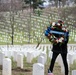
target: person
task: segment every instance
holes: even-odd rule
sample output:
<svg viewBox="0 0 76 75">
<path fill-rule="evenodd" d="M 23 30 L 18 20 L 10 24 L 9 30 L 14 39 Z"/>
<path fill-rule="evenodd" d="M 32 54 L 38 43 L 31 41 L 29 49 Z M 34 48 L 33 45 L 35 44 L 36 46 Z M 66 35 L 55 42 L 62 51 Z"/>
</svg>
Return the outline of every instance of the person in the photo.
<svg viewBox="0 0 76 75">
<path fill-rule="evenodd" d="M 68 35 L 69 35 L 69 31 L 68 30 L 66 30 L 67 33 L 68 33 L 68 35 L 65 37 L 61 34 L 52 33 L 55 36 L 55 39 L 52 41 L 53 42 L 52 52 L 54 53 L 52 54 L 52 58 L 50 63 L 49 69 L 48 69 L 48 75 L 53 75 L 53 68 L 54 68 L 55 61 L 58 55 L 61 54 L 61 57 L 62 57 L 63 63 L 64 64 L 64 69 L 65 69 L 65 75 L 68 75 L 68 63 L 67 63 L 67 44 L 69 39 L 69 36 Z M 54 28 L 53 31 L 56 31 L 61 33 L 62 32 L 65 33 L 65 30 L 62 29 L 63 21 L 62 20 L 58 20 L 58 22 L 52 24 L 55 24 L 55 26 L 53 25 Z M 59 38 L 64 37 L 64 40 L 62 41 L 62 43 L 55 40 L 58 40 Z M 47 37 L 48 37 L 49 41 L 51 41 L 53 39 L 49 38 L 50 37 L 50 34 L 48 33 Z M 65 38 L 66 38 L 66 39 Z M 56 44 L 55 44 L 56 43 Z"/>
</svg>

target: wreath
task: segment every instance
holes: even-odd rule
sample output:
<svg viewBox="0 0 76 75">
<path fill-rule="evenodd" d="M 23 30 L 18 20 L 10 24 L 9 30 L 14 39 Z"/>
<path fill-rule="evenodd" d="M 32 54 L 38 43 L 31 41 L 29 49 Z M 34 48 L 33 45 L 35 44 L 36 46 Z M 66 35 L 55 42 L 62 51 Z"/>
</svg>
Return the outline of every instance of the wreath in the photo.
<svg viewBox="0 0 76 75">
<path fill-rule="evenodd" d="M 64 25 L 62 24 L 65 24 L 61 21 L 57 21 L 59 22 L 52 22 L 48 28 L 47 26 L 47 29 L 45 31 L 45 35 L 49 40 L 51 43 L 55 44 L 59 43 L 62 44 L 67 40 L 67 36 L 69 36 L 69 32 L 67 28 L 62 26 Z M 58 35 L 60 35 L 60 37 L 56 37 L 55 34 Z M 56 31 L 57 30 L 59 31 Z"/>
</svg>

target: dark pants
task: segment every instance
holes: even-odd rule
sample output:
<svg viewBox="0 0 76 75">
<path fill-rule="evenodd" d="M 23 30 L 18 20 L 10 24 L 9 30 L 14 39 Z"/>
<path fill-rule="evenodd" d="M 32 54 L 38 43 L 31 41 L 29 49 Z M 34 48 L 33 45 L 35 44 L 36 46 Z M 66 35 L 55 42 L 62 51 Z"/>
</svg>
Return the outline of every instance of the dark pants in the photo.
<svg viewBox="0 0 76 75">
<path fill-rule="evenodd" d="M 65 75 L 68 75 L 68 70 L 67 57 L 67 53 L 61 53 L 62 58 L 64 65 L 65 71 Z M 49 68 L 52 73 L 53 71 L 54 64 L 56 59 L 59 54 L 60 53 L 53 52 L 52 59 L 51 60 L 50 67 Z"/>
</svg>

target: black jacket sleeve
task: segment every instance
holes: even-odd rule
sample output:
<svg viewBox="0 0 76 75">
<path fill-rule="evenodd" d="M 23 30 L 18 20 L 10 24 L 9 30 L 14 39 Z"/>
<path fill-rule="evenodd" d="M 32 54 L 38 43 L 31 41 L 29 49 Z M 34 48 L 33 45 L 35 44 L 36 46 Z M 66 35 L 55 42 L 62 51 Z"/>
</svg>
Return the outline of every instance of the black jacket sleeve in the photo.
<svg viewBox="0 0 76 75">
<path fill-rule="evenodd" d="M 69 40 L 69 30 L 68 32 L 68 36 L 67 34 L 65 43 L 67 44 Z"/>
</svg>

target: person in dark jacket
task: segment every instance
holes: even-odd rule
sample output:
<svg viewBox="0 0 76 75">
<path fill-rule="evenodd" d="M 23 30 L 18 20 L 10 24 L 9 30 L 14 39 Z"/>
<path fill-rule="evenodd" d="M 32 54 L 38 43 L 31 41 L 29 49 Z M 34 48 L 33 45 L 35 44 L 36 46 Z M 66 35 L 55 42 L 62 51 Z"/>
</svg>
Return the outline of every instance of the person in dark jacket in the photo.
<svg viewBox="0 0 76 75">
<path fill-rule="evenodd" d="M 52 51 L 53 53 L 50 65 L 48 71 L 48 75 L 53 75 L 53 69 L 55 62 L 56 59 L 59 54 L 61 54 L 64 66 L 65 71 L 65 75 L 68 75 L 68 69 L 67 56 L 67 45 L 69 38 L 69 36 L 66 36 L 65 39 L 62 44 L 59 42 L 58 41 L 55 45 L 53 42 L 53 46 Z M 62 21 L 58 21 L 58 23 L 59 23 L 61 27 L 58 29 L 59 28 L 55 28 L 52 30 L 65 33 L 64 29 L 63 31 L 62 28 L 62 24 L 63 22 Z M 53 33 L 53 35 L 57 38 L 59 38 L 63 36 L 63 35 Z M 50 36 L 49 33 L 48 36 Z M 48 40 L 51 41 L 51 39 Z M 68 33 L 69 35 L 69 30 Z"/>
</svg>

